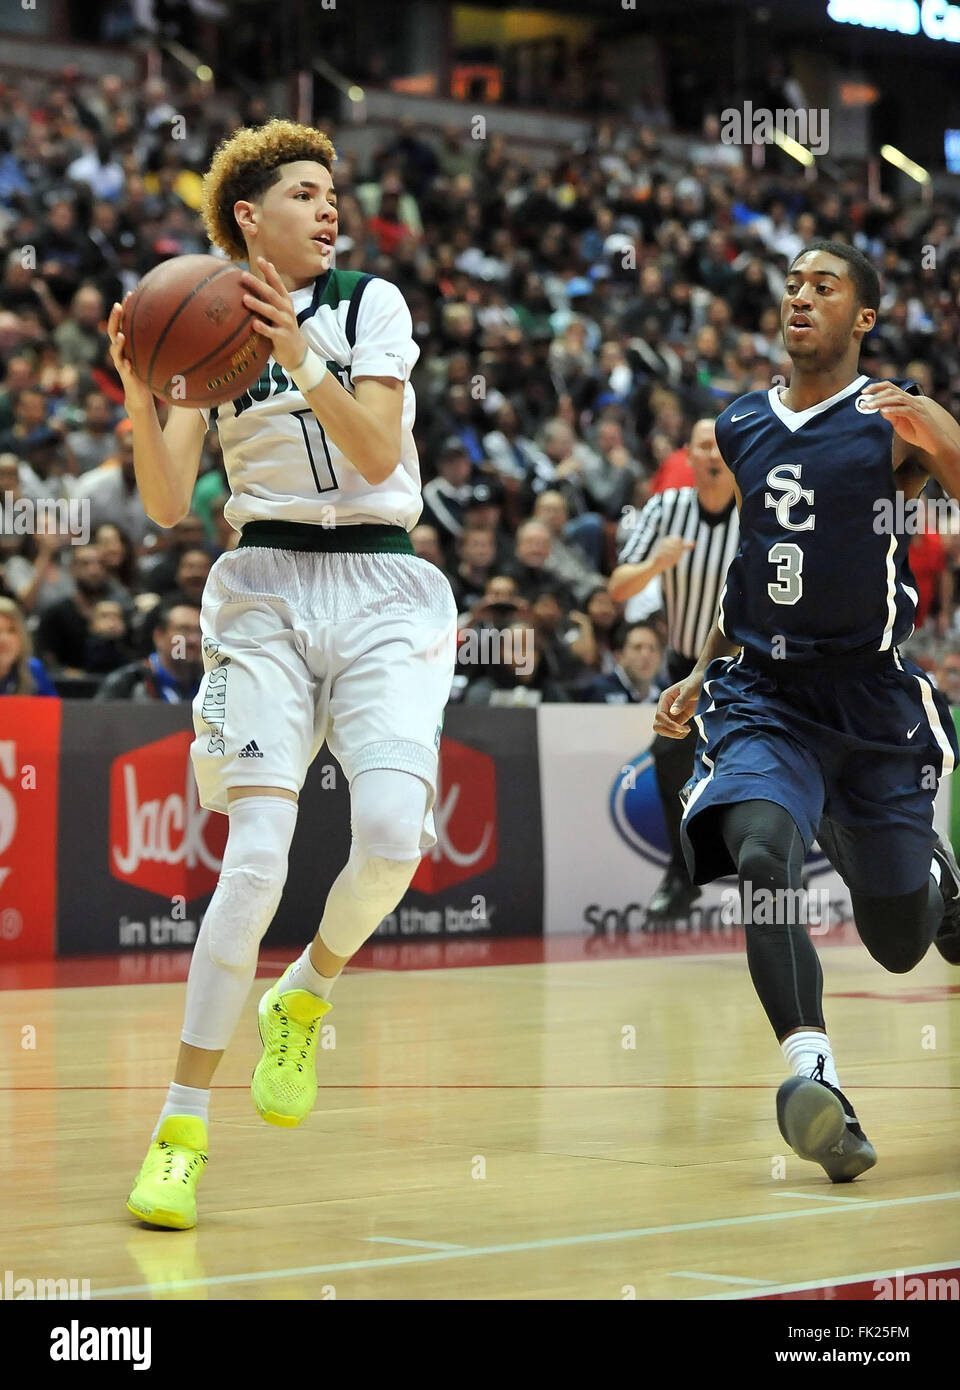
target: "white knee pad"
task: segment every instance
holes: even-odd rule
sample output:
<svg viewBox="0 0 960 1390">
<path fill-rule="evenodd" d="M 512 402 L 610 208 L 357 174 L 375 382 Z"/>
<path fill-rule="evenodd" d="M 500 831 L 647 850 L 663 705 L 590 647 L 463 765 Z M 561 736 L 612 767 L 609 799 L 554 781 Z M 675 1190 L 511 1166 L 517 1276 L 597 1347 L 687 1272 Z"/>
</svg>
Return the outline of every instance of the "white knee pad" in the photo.
<svg viewBox="0 0 960 1390">
<path fill-rule="evenodd" d="M 278 879 L 247 868 L 239 868 L 222 872 L 208 912 L 209 928 L 207 941 L 210 958 L 214 963 L 232 970 L 245 972 L 256 965 L 260 943 L 274 916 L 281 900 L 284 879 Z"/>
<path fill-rule="evenodd" d="M 363 858 L 409 861 L 420 857 L 420 843 L 427 806 L 428 790 L 426 783 L 411 773 L 389 769 L 372 769 L 356 775 L 351 787 L 351 820 L 353 844 Z"/>
<path fill-rule="evenodd" d="M 287 874 L 288 854 L 296 822 L 297 804 L 285 798 L 252 796 L 235 800 L 230 807 L 230 829 L 218 885 L 204 919 L 209 956 L 213 962 L 235 971 L 247 972 L 255 968 L 259 946 L 278 908 Z"/>
<path fill-rule="evenodd" d="M 353 870 L 353 890 L 357 898 L 365 901 L 382 900 L 390 904 L 384 909 L 384 915 L 393 909 L 406 891 L 420 862 L 420 858 L 403 860 L 382 858 L 378 856 L 363 856 L 355 851 L 351 855 L 350 863 Z"/>
<path fill-rule="evenodd" d="M 320 929 L 320 936 L 324 945 L 335 955 L 350 958 L 369 937 L 383 918 L 393 911 L 406 891 L 420 861 L 419 856 L 402 860 L 365 854 L 354 844 L 347 864 L 330 890 Z"/>
</svg>

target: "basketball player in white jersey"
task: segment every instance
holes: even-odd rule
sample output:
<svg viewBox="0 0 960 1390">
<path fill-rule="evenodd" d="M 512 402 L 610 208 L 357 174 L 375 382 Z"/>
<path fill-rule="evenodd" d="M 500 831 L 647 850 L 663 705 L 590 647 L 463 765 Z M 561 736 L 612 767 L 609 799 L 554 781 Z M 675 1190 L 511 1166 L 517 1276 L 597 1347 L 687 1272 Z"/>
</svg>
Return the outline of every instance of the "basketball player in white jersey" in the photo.
<svg viewBox="0 0 960 1390">
<path fill-rule="evenodd" d="M 341 969 L 404 895 L 424 850 L 436 843 L 432 815 L 441 724 L 454 670 L 456 608 L 442 572 L 413 555 L 408 533 L 422 511 L 418 459 L 411 432 L 416 407 L 409 374 L 418 357 L 409 312 L 397 287 L 379 278 L 331 269 L 337 222 L 332 143 L 318 130 L 275 119 L 260 129 L 240 129 L 220 146 L 204 182 L 203 216 L 212 243 L 249 266 L 247 303 L 273 351 L 260 382 L 217 411 L 217 422 L 231 494 L 224 515 L 242 535 L 237 549 L 217 559 L 205 589 L 202 613 L 205 676 L 194 705 L 193 761 L 202 805 L 230 817 L 222 871 L 193 950 L 177 1070 L 127 1208 L 150 1225 L 187 1229 L 196 1223 L 196 1186 L 206 1161 L 209 1087 L 241 1015 L 256 969 L 259 944 L 281 901 L 301 784 L 324 739 L 350 782 L 352 842 L 348 861 L 330 889 L 315 939 L 259 1002 L 263 1054 L 251 1080 L 253 1104 L 268 1124 L 297 1126 L 311 1110 L 316 1095 L 315 1054 L 319 1026 Z M 138 487 L 150 518 L 168 528 L 189 511 L 209 412 L 172 406 L 161 430 L 151 393 L 132 376 L 115 304 L 108 326 L 133 428 Z"/>
</svg>

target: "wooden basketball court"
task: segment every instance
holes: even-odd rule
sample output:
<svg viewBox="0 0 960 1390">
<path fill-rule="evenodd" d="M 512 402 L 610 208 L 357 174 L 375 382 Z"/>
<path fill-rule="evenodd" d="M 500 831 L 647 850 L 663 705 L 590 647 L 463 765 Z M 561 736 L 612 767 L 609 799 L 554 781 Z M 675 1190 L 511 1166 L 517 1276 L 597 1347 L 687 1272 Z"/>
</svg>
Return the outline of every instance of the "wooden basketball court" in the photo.
<svg viewBox="0 0 960 1390">
<path fill-rule="evenodd" d="M 131 962 L 47 966 L 48 977 L 7 968 L 0 985 L 0 1167 L 0 1263 L 16 1276 L 89 1279 L 92 1298 L 283 1299 L 703 1299 L 756 1297 L 960 1265 L 960 979 L 934 952 L 909 976 L 886 975 L 855 943 L 823 949 L 827 1016 L 841 1080 L 880 1156 L 877 1168 L 852 1185 L 836 1186 L 785 1148 L 775 1124 L 774 1096 L 786 1070 L 752 989 L 739 943 L 635 938 L 589 955 L 581 941 L 486 945 L 488 959 L 528 961 L 450 968 L 382 969 L 373 950 L 339 982 L 334 998 L 335 1047 L 320 1053 L 321 1090 L 316 1111 L 298 1130 L 271 1129 L 253 1111 L 247 1085 L 259 1053 L 253 991 L 241 1029 L 219 1072 L 212 1097 L 210 1162 L 200 1187 L 200 1225 L 192 1232 L 155 1231 L 137 1224 L 124 1205 L 171 1075 L 184 997 L 183 983 L 82 983 L 136 977 Z M 286 959 L 263 957 L 260 975 L 274 978 Z"/>
</svg>

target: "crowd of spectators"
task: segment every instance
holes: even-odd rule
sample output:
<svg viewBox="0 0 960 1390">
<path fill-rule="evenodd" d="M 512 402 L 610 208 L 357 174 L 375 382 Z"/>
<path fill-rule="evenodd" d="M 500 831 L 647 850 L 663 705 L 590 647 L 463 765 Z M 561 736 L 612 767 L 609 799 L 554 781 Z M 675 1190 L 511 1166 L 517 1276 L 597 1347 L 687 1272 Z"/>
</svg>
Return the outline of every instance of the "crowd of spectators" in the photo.
<svg viewBox="0 0 960 1390">
<path fill-rule="evenodd" d="M 862 369 L 875 376 L 911 377 L 956 415 L 960 413 L 960 219 L 946 202 L 869 201 L 861 170 L 840 168 L 811 182 L 776 151 L 764 169 L 753 168 L 742 149 L 721 142 L 715 115 L 696 133 L 679 140 L 664 119 L 648 125 L 600 120 L 584 150 L 562 151 L 549 167 L 532 167 L 497 136 L 475 141 L 468 126 L 433 133 L 402 122 L 367 161 L 342 155 L 334 172 L 341 215 L 336 265 L 373 271 L 398 284 L 410 308 L 421 355 L 413 374 L 425 509 L 412 537 L 416 553 L 448 573 L 460 613 L 461 656 L 452 698 L 472 703 L 623 702 L 656 698 L 665 629 L 657 612 L 629 625 L 605 588 L 624 530 L 654 490 L 691 482 L 685 451 L 694 422 L 717 415 L 736 396 L 790 376 L 779 332 L 778 304 L 789 260 L 816 235 L 851 239 L 879 265 L 885 287 L 877 329 L 865 340 Z M 210 564 L 238 539 L 222 516 L 228 489 L 215 430 L 208 434 L 191 514 L 167 533 L 149 521 L 136 493 L 129 426 L 104 327 L 109 306 L 168 256 L 208 250 L 199 219 L 200 177 L 218 140 L 241 123 L 260 123 L 272 115 L 265 102 L 154 80 L 138 85 L 70 72 L 41 88 L 0 88 L 0 690 L 188 701 L 201 677 L 198 605 Z M 923 532 L 912 545 L 921 610 L 910 653 L 960 695 L 960 533 Z M 18 499 L 50 497 L 88 501 L 91 531 L 82 545 L 59 533 L 21 534 L 10 524 Z M 512 645 L 473 641 L 485 630 L 518 635 Z"/>
</svg>

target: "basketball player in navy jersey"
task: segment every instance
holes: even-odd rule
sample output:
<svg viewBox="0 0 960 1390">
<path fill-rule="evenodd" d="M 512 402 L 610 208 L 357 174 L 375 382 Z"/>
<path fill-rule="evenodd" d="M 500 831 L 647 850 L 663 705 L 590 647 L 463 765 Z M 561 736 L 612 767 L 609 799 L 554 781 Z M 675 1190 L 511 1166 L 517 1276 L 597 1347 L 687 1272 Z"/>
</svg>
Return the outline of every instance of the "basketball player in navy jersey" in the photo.
<svg viewBox="0 0 960 1390">
<path fill-rule="evenodd" d="M 662 693 L 654 725 L 657 733 L 681 739 L 692 714 L 700 735 L 694 774 L 684 791 L 683 842 L 691 877 L 699 884 L 736 871 L 744 912 L 747 961 L 755 987 L 793 1075 L 778 1089 L 777 1112 L 781 1134 L 799 1156 L 820 1163 L 834 1182 L 849 1181 L 876 1163 L 876 1154 L 840 1088 L 822 1011 L 821 966 L 796 904 L 804 858 L 815 837 L 849 888 L 858 933 L 872 956 L 889 971 L 906 972 L 920 961 L 933 940 L 948 961 L 960 961 L 960 873 L 951 849 L 932 829 L 937 780 L 952 771 L 959 749 L 946 702 L 922 670 L 897 652 L 912 630 L 917 596 L 908 563 L 908 537 L 882 525 L 899 492 L 912 499 L 931 475 L 951 497 L 960 496 L 960 425 L 910 381 L 872 381 L 858 370 L 861 343 L 876 321 L 880 290 L 877 272 L 860 252 L 845 243 L 815 241 L 790 266 L 781 306 L 782 334 L 793 367 L 790 386 L 742 395 L 717 420 L 720 453 L 735 476 L 741 540 L 719 602 L 718 620 L 691 675 Z"/>
</svg>

